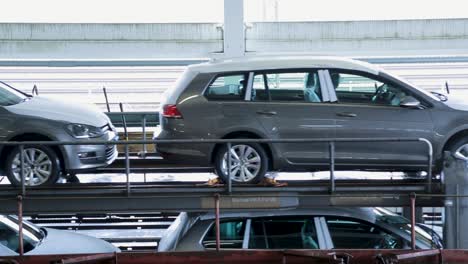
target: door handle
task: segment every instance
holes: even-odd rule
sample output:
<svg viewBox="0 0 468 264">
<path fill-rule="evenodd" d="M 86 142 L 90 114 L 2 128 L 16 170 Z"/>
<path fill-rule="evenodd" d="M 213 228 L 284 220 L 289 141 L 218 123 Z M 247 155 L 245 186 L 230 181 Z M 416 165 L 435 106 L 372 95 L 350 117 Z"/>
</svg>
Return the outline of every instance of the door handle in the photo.
<svg viewBox="0 0 468 264">
<path fill-rule="evenodd" d="M 257 111 L 256 113 L 261 115 L 265 115 L 270 116 L 277 115 L 277 112 L 275 111 Z"/>
<path fill-rule="evenodd" d="M 346 112 L 340 112 L 335 114 L 338 116 L 343 117 L 354 117 L 358 116 L 354 113 Z"/>
</svg>

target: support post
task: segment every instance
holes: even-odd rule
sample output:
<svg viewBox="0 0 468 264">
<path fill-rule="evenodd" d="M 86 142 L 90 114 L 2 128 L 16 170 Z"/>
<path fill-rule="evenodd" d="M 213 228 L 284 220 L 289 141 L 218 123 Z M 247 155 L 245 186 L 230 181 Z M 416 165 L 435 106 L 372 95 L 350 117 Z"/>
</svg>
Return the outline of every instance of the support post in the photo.
<svg viewBox="0 0 468 264">
<path fill-rule="evenodd" d="M 18 209 L 18 228 L 19 236 L 18 234 L 19 250 L 19 255 L 22 256 L 24 255 L 24 251 L 23 234 L 23 206 L 22 204 L 23 198 L 20 194 L 18 197 L 17 195 Z"/>
<path fill-rule="evenodd" d="M 223 41 L 224 57 L 237 57 L 244 56 L 245 52 L 245 40 L 244 17 L 244 0 L 224 0 L 224 30 Z"/>
<path fill-rule="evenodd" d="M 231 194 L 232 192 L 232 185 L 231 164 L 231 151 L 232 145 L 229 141 L 227 144 L 227 168 L 228 184 L 227 182 L 228 189 L 228 193 Z"/>
<path fill-rule="evenodd" d="M 130 196 L 131 194 L 130 177 L 130 168 L 129 151 L 129 145 L 127 144 L 125 144 L 125 164 L 126 182 L 126 186 L 127 196 Z"/>
<path fill-rule="evenodd" d="M 20 145 L 19 147 L 20 155 L 20 167 L 21 185 L 21 195 L 24 196 L 26 195 L 25 180 L 25 176 L 24 159 L 24 145 Z"/>
<path fill-rule="evenodd" d="M 147 138 L 146 133 L 146 124 L 147 118 L 146 114 L 143 114 L 142 121 L 142 129 L 143 137 L 143 141 L 146 141 Z M 146 158 L 147 150 L 147 145 L 145 144 L 143 144 L 143 158 Z"/>
<path fill-rule="evenodd" d="M 412 250 L 416 250 L 416 238 L 415 234 L 416 216 L 416 211 L 415 207 L 416 195 L 417 194 L 414 193 L 410 194 L 410 199 L 411 207 L 410 205 L 411 211 L 411 248 Z"/>
<path fill-rule="evenodd" d="M 220 252 L 220 196 L 219 194 L 215 194 L 214 198 L 215 202 L 215 220 L 216 238 L 216 251 Z"/>
<path fill-rule="evenodd" d="M 466 161 L 453 157 L 450 152 L 446 152 L 444 156 L 444 163 L 443 176 L 446 196 L 448 196 L 445 201 L 444 241 L 444 248 L 449 249 L 464 249 L 468 248 L 468 164 Z"/>
<path fill-rule="evenodd" d="M 336 188 L 335 185 L 335 177 L 334 173 L 335 169 L 335 146 L 333 141 L 329 142 L 329 155 L 330 163 L 330 193 L 332 194 L 334 193 Z"/>
</svg>

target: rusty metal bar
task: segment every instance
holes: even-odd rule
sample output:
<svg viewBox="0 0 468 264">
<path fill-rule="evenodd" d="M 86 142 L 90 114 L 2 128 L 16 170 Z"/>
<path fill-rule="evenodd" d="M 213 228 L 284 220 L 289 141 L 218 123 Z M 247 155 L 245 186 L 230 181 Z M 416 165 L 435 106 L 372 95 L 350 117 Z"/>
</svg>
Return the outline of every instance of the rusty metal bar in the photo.
<svg viewBox="0 0 468 264">
<path fill-rule="evenodd" d="M 335 183 L 335 146 L 333 141 L 330 141 L 329 144 L 330 171 L 330 193 L 332 194 L 334 193 L 336 188 Z"/>
<path fill-rule="evenodd" d="M 108 254 L 99 254 L 83 256 L 64 259 L 63 259 L 59 262 L 62 264 L 70 264 L 89 263 L 95 263 L 99 261 L 111 260 L 115 263 L 117 263 L 117 254 L 115 253 L 110 253 Z"/>
<path fill-rule="evenodd" d="M 24 159 L 24 145 L 21 144 L 19 147 L 20 155 L 20 167 L 21 185 L 21 195 L 24 196 L 26 195 L 25 180 L 25 176 Z"/>
<path fill-rule="evenodd" d="M 228 188 L 228 193 L 231 194 L 232 192 L 232 185 L 231 164 L 231 151 L 232 145 L 229 141 L 227 144 L 227 166 L 228 174 L 227 172 L 228 180 L 227 186 Z"/>
<path fill-rule="evenodd" d="M 214 198 L 215 200 L 215 221 L 216 239 L 216 251 L 220 251 L 220 211 L 220 194 L 215 194 Z"/>
<path fill-rule="evenodd" d="M 413 193 L 411 195 L 410 193 L 411 211 L 411 246 L 412 250 L 415 250 L 416 248 L 416 238 L 415 231 L 416 219 L 415 221 L 416 215 L 416 211 L 415 207 L 416 199 L 416 195 L 417 194 Z"/>
<path fill-rule="evenodd" d="M 441 255 L 441 250 L 437 249 L 433 249 L 435 250 L 427 250 L 402 254 L 395 255 L 395 258 L 398 260 L 408 260 L 416 258 L 427 257 Z"/>
<path fill-rule="evenodd" d="M 22 204 L 23 200 L 21 195 L 19 195 L 18 197 L 17 195 L 18 209 L 18 228 L 19 236 L 18 234 L 19 250 L 19 255 L 22 256 L 24 255 L 24 251 L 23 234 L 23 206 Z"/>
</svg>

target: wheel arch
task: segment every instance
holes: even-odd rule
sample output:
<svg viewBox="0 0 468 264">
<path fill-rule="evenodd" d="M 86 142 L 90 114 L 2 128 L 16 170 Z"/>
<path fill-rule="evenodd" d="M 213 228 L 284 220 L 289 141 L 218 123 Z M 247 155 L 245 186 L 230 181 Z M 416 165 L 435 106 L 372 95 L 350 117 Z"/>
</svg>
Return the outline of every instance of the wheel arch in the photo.
<svg viewBox="0 0 468 264">
<path fill-rule="evenodd" d="M 242 130 L 238 131 L 233 131 L 228 133 L 224 135 L 221 139 L 231 139 L 240 138 L 257 139 L 261 139 L 265 137 L 263 137 L 257 133 L 251 131 L 245 130 Z M 259 143 L 264 149 L 268 156 L 268 167 L 269 169 L 274 168 L 274 161 L 272 149 L 271 145 L 268 143 Z M 221 148 L 222 144 L 216 144 L 211 154 L 211 163 L 214 163 L 214 161 L 217 151 Z"/>
<path fill-rule="evenodd" d="M 55 139 L 47 135 L 46 135 L 39 133 L 31 132 L 27 132 L 25 133 L 17 134 L 13 136 L 10 137 L 7 141 L 11 142 L 18 141 L 26 141 L 24 142 L 33 141 L 55 141 Z M 60 163 L 60 168 L 62 172 L 65 170 L 65 163 L 64 156 L 62 150 L 59 146 L 50 146 L 55 152 L 57 155 L 59 159 Z M 0 156 L 0 160 L 4 162 L 7 158 L 7 157 L 11 150 L 15 148 L 15 146 L 6 146 L 1 149 Z M 5 169 L 5 164 L 1 164 L 1 167 L 4 172 Z"/>
</svg>

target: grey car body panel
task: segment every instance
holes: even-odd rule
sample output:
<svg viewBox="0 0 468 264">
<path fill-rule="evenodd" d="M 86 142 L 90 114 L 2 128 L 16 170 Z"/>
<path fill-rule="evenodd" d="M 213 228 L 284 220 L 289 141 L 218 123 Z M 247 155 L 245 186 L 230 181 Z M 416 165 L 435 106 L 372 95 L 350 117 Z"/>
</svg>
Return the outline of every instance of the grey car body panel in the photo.
<svg viewBox="0 0 468 264">
<path fill-rule="evenodd" d="M 65 254 L 87 254 L 108 253 L 119 252 L 120 250 L 111 244 L 103 240 L 96 238 L 72 232 L 52 229 L 46 228 L 45 230 L 47 234 L 45 238 L 32 250 L 24 254 L 27 255 L 42 255 Z M 19 254 L 11 250 L 0 244 L 0 256 L 17 256 Z"/>
<path fill-rule="evenodd" d="M 104 113 L 100 112 L 97 108 L 91 105 L 84 105 L 61 101 L 43 97 L 37 96 L 25 102 L 5 107 L 5 109 L 15 115 L 21 115 L 33 118 L 52 120 L 64 122 L 73 122 L 81 124 L 86 124 L 98 127 L 106 125 L 110 120 Z M 34 111 L 30 110 L 34 109 Z"/>
<path fill-rule="evenodd" d="M 169 119 L 161 116 L 162 131 L 157 137 L 163 139 L 215 139 L 224 138 L 227 134 L 235 132 L 248 132 L 262 138 L 280 139 L 285 138 L 322 138 L 343 137 L 347 138 L 360 137 L 380 138 L 384 137 L 427 138 L 434 146 L 434 167 L 440 168 L 443 151 L 451 137 L 461 131 L 468 131 L 468 107 L 450 100 L 445 103 L 438 100 L 433 96 L 383 71 L 373 72 L 329 67 L 307 69 L 312 71 L 331 69 L 357 73 L 396 85 L 422 103 L 420 109 L 391 106 L 379 106 L 348 104 L 337 102 L 311 103 L 283 102 L 266 102 L 218 100 L 208 100 L 204 95 L 205 89 L 217 76 L 233 73 L 251 75 L 249 71 L 225 72 L 221 69 L 216 71 L 196 73 L 197 66 L 190 69 L 191 80 L 184 89 L 179 87 L 179 96 L 176 101 L 178 109 L 182 114 L 183 119 Z M 404 170 L 423 170 L 427 168 L 428 153 L 427 146 L 423 142 L 399 143 L 372 143 L 336 143 L 336 169 Z M 304 170 L 328 169 L 328 143 L 292 144 L 277 144 L 269 144 L 272 154 L 272 169 L 289 171 Z M 156 147 L 158 152 L 173 154 L 171 158 L 184 158 L 197 164 L 208 165 L 212 163 L 215 145 L 211 144 L 167 144 Z M 304 70 L 292 66 L 288 68 L 262 69 L 253 72 L 269 72 Z M 329 92 L 329 98 L 336 98 L 334 89 L 330 82 L 325 82 L 325 87 Z M 354 113 L 357 117 L 338 117 L 335 113 L 348 112 Z M 263 111 L 274 111 L 277 115 L 269 116 L 257 114 Z"/>
<path fill-rule="evenodd" d="M 47 234 L 46 238 L 34 249 L 27 253 L 28 255 L 61 254 L 83 254 L 106 253 L 119 252 L 118 248 L 103 240 L 88 236 L 72 232 L 52 229 L 46 229 Z M 65 240 L 67 242 L 65 247 L 64 244 Z"/>
<path fill-rule="evenodd" d="M 110 131 L 98 138 L 86 139 L 77 139 L 72 136 L 65 130 L 65 125 L 73 123 L 82 124 L 100 127 L 111 124 L 109 118 L 103 113 L 97 110 L 94 106 L 78 105 L 73 103 L 37 96 L 30 99 L 24 102 L 9 106 L 0 106 L 0 141 L 9 141 L 17 136 L 27 134 L 34 134 L 44 136 L 51 140 L 58 141 L 79 141 L 84 143 L 90 140 L 104 140 L 109 141 L 116 138 L 116 131 Z M 61 151 L 63 157 L 65 170 L 70 171 L 76 171 L 109 165 L 118 155 L 117 151 L 111 159 L 106 159 L 106 146 L 102 145 L 81 145 L 79 146 L 63 145 L 58 147 Z M 78 158 L 78 152 L 95 151 L 97 158 L 96 162 L 88 164 L 83 164 Z M 4 147 L 0 145 L 0 153 L 3 154 Z M 4 170 L 1 163 L 0 170 Z"/>
</svg>

